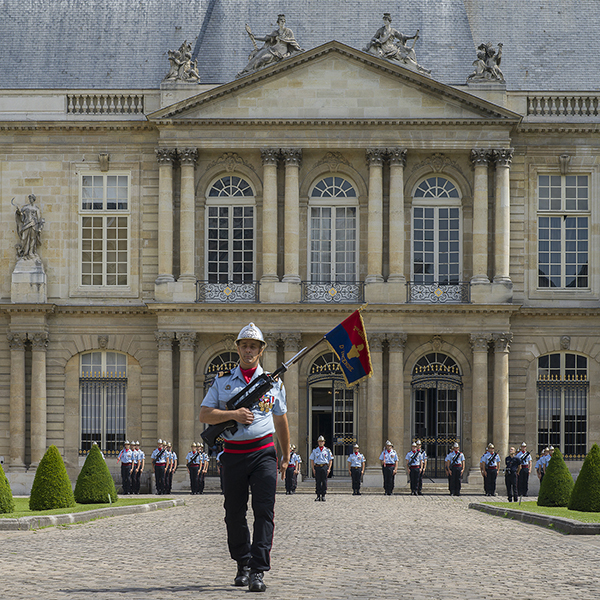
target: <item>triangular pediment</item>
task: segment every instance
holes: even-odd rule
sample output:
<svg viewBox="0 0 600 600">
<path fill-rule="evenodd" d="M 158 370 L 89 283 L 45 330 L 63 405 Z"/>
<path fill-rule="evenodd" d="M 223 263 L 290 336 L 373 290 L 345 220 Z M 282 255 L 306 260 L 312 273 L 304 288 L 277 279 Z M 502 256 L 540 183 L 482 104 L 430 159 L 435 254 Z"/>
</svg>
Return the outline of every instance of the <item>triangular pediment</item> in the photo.
<svg viewBox="0 0 600 600">
<path fill-rule="evenodd" d="M 427 76 L 333 41 L 250 75 L 157 111 L 149 116 L 152 121 L 235 120 L 402 120 L 410 121 L 435 120 L 495 120 L 507 122 L 519 121 L 519 115 L 467 93 L 438 82 Z"/>
</svg>

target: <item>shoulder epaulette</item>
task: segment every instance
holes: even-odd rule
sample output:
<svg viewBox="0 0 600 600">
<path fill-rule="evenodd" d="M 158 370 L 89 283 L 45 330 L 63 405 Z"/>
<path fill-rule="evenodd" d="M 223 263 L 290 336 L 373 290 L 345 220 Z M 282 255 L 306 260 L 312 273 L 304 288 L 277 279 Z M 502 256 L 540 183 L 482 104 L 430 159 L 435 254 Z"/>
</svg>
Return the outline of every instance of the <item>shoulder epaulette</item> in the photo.
<svg viewBox="0 0 600 600">
<path fill-rule="evenodd" d="M 220 371 L 218 372 L 218 376 L 219 378 L 227 375 L 231 374 L 231 370 L 223 370 L 225 371 Z"/>
</svg>

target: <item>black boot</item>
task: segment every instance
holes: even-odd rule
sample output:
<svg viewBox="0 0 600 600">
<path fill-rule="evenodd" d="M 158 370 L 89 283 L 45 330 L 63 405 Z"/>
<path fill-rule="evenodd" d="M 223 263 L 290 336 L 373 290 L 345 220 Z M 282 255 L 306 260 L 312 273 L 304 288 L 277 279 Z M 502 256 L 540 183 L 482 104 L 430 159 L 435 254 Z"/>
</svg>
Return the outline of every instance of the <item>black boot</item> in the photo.
<svg viewBox="0 0 600 600">
<path fill-rule="evenodd" d="M 266 590 L 266 586 L 263 580 L 263 573 L 259 571 L 253 571 L 250 573 L 249 584 L 249 591 L 254 592 L 263 592 Z"/>
<path fill-rule="evenodd" d="M 236 576 L 234 580 L 234 585 L 239 587 L 243 587 L 249 585 L 250 567 L 245 563 L 238 563 L 238 568 Z"/>
</svg>

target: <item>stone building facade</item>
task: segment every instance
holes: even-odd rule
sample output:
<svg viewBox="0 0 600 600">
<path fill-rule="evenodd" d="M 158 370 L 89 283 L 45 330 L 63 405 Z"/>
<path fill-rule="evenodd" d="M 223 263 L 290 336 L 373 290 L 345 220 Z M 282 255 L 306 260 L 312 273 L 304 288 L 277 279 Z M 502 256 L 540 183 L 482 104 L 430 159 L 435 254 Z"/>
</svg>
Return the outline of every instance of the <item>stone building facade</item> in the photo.
<svg viewBox="0 0 600 600">
<path fill-rule="evenodd" d="M 521 58 L 502 66 L 506 81 L 467 79 L 481 39 L 470 38 L 472 56 L 449 52 L 447 62 L 424 50 L 418 62 L 432 69 L 431 75 L 340 41 L 317 27 L 322 39 L 300 39 L 316 9 L 308 1 L 306 14 L 287 19 L 306 50 L 235 79 L 246 58 L 233 65 L 227 49 L 212 50 L 197 41 L 200 83 L 149 80 L 135 86 L 86 73 L 82 87 L 65 81 L 44 85 L 16 80 L 0 91 L 0 333 L 0 452 L 14 489 L 26 490 L 48 445 L 57 446 L 74 477 L 92 443 L 97 441 L 111 462 L 125 438 L 139 440 L 148 457 L 158 437 L 172 441 L 181 458 L 200 436 L 199 407 L 212 376 L 235 361 L 234 335 L 251 320 L 259 324 L 268 341 L 264 363 L 271 370 L 317 340 L 363 303 L 374 373 L 368 381 L 350 389 L 344 386 L 334 357 L 323 343 L 285 373 L 291 437 L 304 459 L 321 433 L 336 453 L 335 469 L 345 473 L 345 455 L 356 440 L 364 450 L 372 479 L 379 482 L 378 457 L 387 438 L 401 453 L 419 436 L 430 453 L 430 476 L 440 478 L 448 446 L 459 440 L 474 482 L 485 446 L 492 440 L 501 455 L 526 440 L 532 453 L 549 443 L 559 447 L 575 467 L 600 435 L 600 350 L 599 99 L 597 74 L 593 86 L 553 79 L 529 89 L 521 74 L 526 43 L 511 50 Z M 22 228 L 14 215 L 33 193 L 44 220 L 34 257 L 19 257 L 14 248 Z M 456 2 L 452 18 L 483 36 L 487 34 L 468 3 Z M 357 3 L 365 31 L 364 44 L 376 28 L 364 3 Z M 215 34 L 215 20 L 204 14 L 204 40 Z M 163 55 L 148 62 L 165 70 L 169 67 Z M 497 40 L 508 34 L 494 20 Z M 138 82 L 140 63 L 130 79 Z"/>
</svg>

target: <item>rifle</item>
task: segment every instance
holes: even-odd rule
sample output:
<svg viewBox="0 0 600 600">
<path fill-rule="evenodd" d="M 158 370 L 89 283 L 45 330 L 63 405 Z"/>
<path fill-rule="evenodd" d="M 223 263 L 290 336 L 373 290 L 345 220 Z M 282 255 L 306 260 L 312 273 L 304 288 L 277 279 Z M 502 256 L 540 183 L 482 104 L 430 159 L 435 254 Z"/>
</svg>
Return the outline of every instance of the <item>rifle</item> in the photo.
<svg viewBox="0 0 600 600">
<path fill-rule="evenodd" d="M 282 364 L 277 370 L 272 373 L 268 373 L 264 372 L 250 383 L 227 402 L 227 410 L 236 410 L 240 408 L 250 408 L 266 393 L 274 386 L 279 375 L 287 371 L 289 367 L 296 362 L 305 354 L 326 338 L 323 338 L 310 348 L 304 348 L 287 362 Z M 208 426 L 200 435 L 207 445 L 212 448 L 215 444 L 217 439 L 223 432 L 228 431 L 234 434 L 238 428 L 238 423 L 234 420 L 229 420 L 224 422 Z"/>
</svg>

